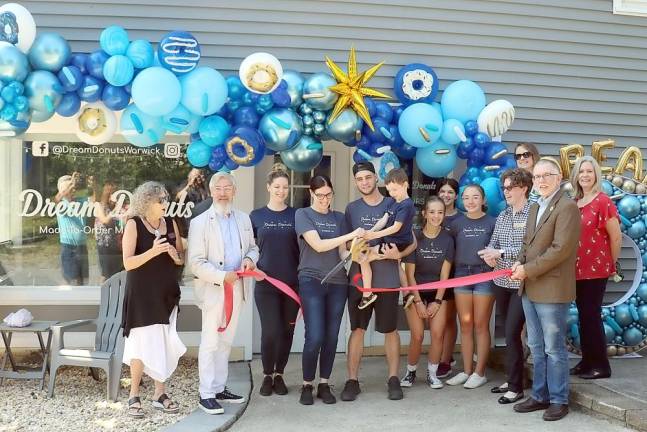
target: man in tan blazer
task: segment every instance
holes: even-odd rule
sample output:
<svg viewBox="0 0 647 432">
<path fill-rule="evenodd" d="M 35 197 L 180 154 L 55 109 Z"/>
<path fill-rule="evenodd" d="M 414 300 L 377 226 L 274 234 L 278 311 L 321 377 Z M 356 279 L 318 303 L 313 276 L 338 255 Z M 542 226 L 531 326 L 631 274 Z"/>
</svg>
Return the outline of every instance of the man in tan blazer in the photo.
<svg viewBox="0 0 647 432">
<path fill-rule="evenodd" d="M 191 220 L 188 239 L 188 264 L 195 277 L 194 288 L 196 303 L 202 312 L 202 330 L 198 356 L 200 384 L 199 390 L 200 396 L 199 408 L 210 414 L 220 414 L 225 413 L 220 403 L 242 403 L 246 399 L 230 392 L 225 385 L 228 373 L 228 360 L 237 326 L 242 303 L 249 295 L 250 278 L 241 279 L 236 275 L 237 270 L 254 270 L 259 257 L 259 250 L 255 242 L 250 217 L 245 213 L 231 207 L 236 190 L 235 181 L 232 175 L 221 171 L 212 176 L 209 185 L 213 203 L 210 208 Z M 233 307 L 230 323 L 226 324 L 224 284 L 233 284 Z M 217 330 L 226 326 L 224 331 Z"/>
<path fill-rule="evenodd" d="M 575 298 L 575 264 L 580 232 L 580 215 L 577 205 L 560 188 L 562 176 L 559 164 L 553 158 L 541 158 L 535 166 L 533 172 L 534 187 L 542 197 L 530 209 L 524 241 L 518 260 L 512 267 L 512 279 L 523 281 L 520 290 L 527 328 L 528 344 L 533 357 L 534 369 L 531 397 L 514 406 L 514 410 L 521 413 L 544 410 L 543 419 L 547 421 L 559 420 L 568 414 L 569 376 L 568 355 L 566 347 L 567 317 L 569 305 Z"/>
</svg>

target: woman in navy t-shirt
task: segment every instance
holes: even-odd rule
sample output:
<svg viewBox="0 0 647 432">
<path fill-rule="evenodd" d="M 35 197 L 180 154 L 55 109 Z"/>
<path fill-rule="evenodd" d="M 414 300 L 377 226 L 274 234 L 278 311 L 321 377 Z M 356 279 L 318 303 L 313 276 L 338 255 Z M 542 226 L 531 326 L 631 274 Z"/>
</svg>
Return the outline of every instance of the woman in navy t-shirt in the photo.
<svg viewBox="0 0 647 432">
<path fill-rule="evenodd" d="M 299 251 L 295 229 L 295 209 L 285 204 L 289 190 L 289 176 L 282 164 L 275 164 L 267 177 L 267 189 L 269 193 L 269 201 L 266 206 L 252 211 L 250 215 L 255 237 L 260 250 L 260 256 L 257 267 L 268 275 L 284 282 L 297 291 L 297 268 L 299 260 Z M 266 397 L 274 393 L 284 396 L 288 391 L 282 376 L 289 357 L 294 331 L 294 326 L 298 311 L 298 304 L 292 299 L 264 280 L 256 283 L 254 296 L 261 322 L 261 354 L 264 377 L 258 393 Z"/>
</svg>

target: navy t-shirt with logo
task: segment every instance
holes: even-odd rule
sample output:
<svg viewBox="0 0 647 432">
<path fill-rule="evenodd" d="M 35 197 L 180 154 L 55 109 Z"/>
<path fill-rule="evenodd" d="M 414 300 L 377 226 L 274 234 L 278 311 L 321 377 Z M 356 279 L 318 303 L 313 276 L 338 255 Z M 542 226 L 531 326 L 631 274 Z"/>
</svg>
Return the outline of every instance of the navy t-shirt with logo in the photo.
<svg viewBox="0 0 647 432">
<path fill-rule="evenodd" d="M 455 242 L 455 258 L 454 262 L 455 266 L 474 265 L 485 265 L 485 262 L 479 257 L 477 252 L 487 247 L 495 227 L 496 219 L 486 214 L 477 219 L 472 219 L 467 216 L 455 219 L 450 225 L 450 231 L 454 238 Z"/>
<path fill-rule="evenodd" d="M 454 240 L 451 235 L 443 228 L 435 238 L 429 238 L 421 231 L 416 231 L 417 246 L 416 250 L 405 258 L 403 262 L 415 264 L 415 269 L 414 276 L 417 283 L 420 284 L 434 282 L 440 280 L 440 274 L 444 261 L 453 262 L 454 258 Z"/>
</svg>

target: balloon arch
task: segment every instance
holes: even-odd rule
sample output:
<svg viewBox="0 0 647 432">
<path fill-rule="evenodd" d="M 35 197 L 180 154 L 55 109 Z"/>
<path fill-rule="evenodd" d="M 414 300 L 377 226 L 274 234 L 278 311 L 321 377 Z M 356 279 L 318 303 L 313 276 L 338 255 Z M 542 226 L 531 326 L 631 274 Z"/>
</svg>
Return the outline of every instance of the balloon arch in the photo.
<svg viewBox="0 0 647 432">
<path fill-rule="evenodd" d="M 133 146 L 148 147 L 157 144 L 167 132 L 191 135 L 186 157 L 191 165 L 216 171 L 257 165 L 266 156 L 278 153 L 287 167 L 296 171 L 308 171 L 318 165 L 323 156 L 323 142 L 331 138 L 355 149 L 354 161 L 373 161 L 381 178 L 401 161 L 414 159 L 419 171 L 430 177 L 446 177 L 455 168 L 458 158 L 467 160 L 467 169 L 458 180 L 461 187 L 481 183 L 488 198 L 489 212 L 496 216 L 506 206 L 501 192 L 500 173 L 517 165 L 500 137 L 512 126 L 516 111 L 510 102 L 498 99 L 488 103 L 482 87 L 469 80 L 454 81 L 445 88 L 439 102 L 435 100 L 440 86 L 436 72 L 428 64 L 412 63 L 402 67 L 394 77 L 393 92 L 399 103 L 389 104 L 390 96 L 367 85 L 381 66 L 382 62 L 364 71 L 358 71 L 355 50 L 351 48 L 345 70 L 327 57 L 326 64 L 331 72 L 306 75 L 294 70 L 284 70 L 279 60 L 269 53 L 252 53 L 241 62 L 238 75 L 226 77 L 211 67 L 200 66 L 201 45 L 191 33 L 177 30 L 164 35 L 155 48 L 147 39 L 131 40 L 122 26 L 111 26 L 101 31 L 98 49 L 90 53 L 73 53 L 67 40 L 55 33 L 37 33 L 35 21 L 27 9 L 15 3 L 0 6 L 3 31 L 0 33 L 0 137 L 21 136 L 33 122 L 45 122 L 55 114 L 75 118 L 78 138 L 89 145 L 104 145 L 119 131 Z M 603 308 L 605 330 L 612 355 L 644 347 L 647 338 L 647 282 L 641 271 L 627 299 L 611 308 Z M 647 251 L 645 218 L 647 206 L 643 195 L 634 195 L 637 191 L 635 181 L 620 177 L 622 170 L 605 182 L 605 192 L 617 198 L 625 233 L 636 242 L 642 258 L 640 271 Z M 577 316 L 572 308 L 569 319 L 571 340 L 577 350 Z M 572 153 L 566 152 L 561 163 L 568 163 Z M 632 191 L 623 186 L 630 180 L 634 186 Z M 122 111 L 120 123 L 114 112 Z"/>
</svg>

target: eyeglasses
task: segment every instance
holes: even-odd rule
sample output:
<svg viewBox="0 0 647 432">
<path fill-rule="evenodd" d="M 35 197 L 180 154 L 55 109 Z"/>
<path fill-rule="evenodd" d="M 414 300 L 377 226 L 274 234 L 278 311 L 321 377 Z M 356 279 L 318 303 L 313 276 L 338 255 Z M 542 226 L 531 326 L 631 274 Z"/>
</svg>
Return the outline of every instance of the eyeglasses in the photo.
<svg viewBox="0 0 647 432">
<path fill-rule="evenodd" d="M 554 173 L 544 173 L 546 174 L 537 175 L 533 175 L 533 179 L 534 181 L 538 181 L 542 179 L 546 181 L 547 181 L 553 176 L 557 176 L 560 174 Z"/>
<path fill-rule="evenodd" d="M 518 160 L 522 159 L 523 158 L 530 158 L 532 157 L 532 153 L 530 152 L 525 152 L 523 153 L 516 153 L 515 155 L 515 159 Z"/>
<path fill-rule="evenodd" d="M 518 185 L 510 185 L 508 186 L 503 186 L 500 188 L 504 191 L 508 191 L 509 192 L 516 187 L 518 187 Z"/>
<path fill-rule="evenodd" d="M 226 192 L 224 193 L 229 193 L 233 191 L 233 186 L 225 186 L 223 187 L 218 186 L 213 188 L 213 190 L 217 193 Z"/>
<path fill-rule="evenodd" d="M 169 197 L 167 196 L 163 196 L 158 199 L 158 203 L 161 204 L 165 204 L 169 202 Z"/>
<path fill-rule="evenodd" d="M 328 199 L 332 199 L 333 196 L 333 192 L 332 192 L 325 194 L 317 193 L 313 193 L 314 196 L 319 200 Z"/>
</svg>

